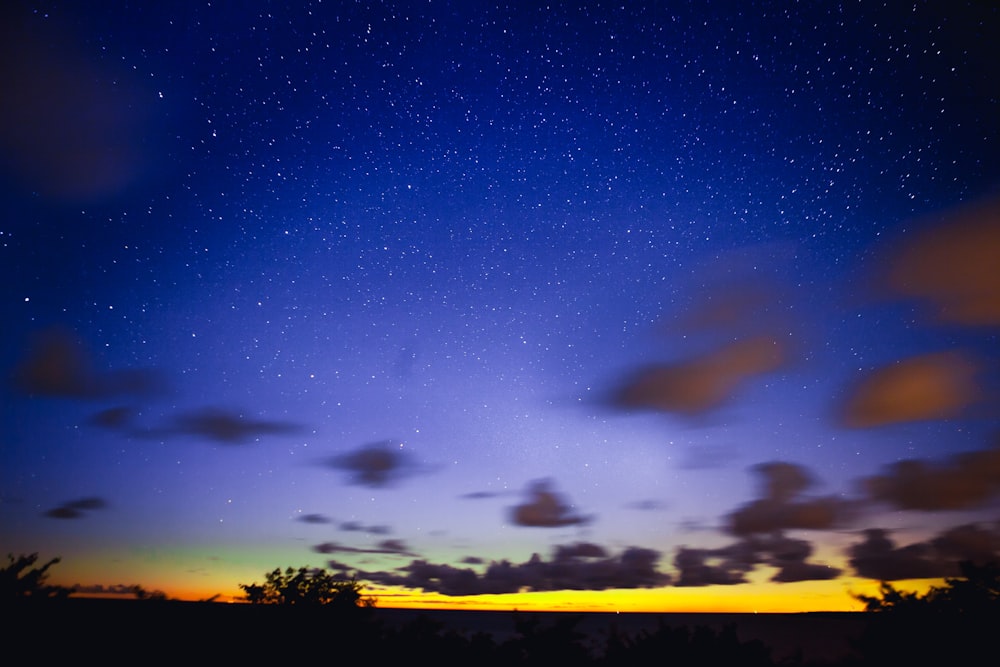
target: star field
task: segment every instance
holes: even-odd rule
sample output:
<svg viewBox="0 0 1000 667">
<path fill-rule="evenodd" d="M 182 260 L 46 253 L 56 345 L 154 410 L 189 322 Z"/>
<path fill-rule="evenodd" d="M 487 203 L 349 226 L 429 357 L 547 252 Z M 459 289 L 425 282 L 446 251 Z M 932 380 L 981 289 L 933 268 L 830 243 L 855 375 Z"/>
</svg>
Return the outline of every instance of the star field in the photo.
<svg viewBox="0 0 1000 667">
<path fill-rule="evenodd" d="M 1000 558 L 997 333 L 1000 326 L 1000 84 L 994 74 L 1000 13 L 988 3 L 845 3 L 827 6 L 686 2 L 571 5 L 393 2 L 210 3 L 82 9 L 68 2 L 16 2 L 2 11 L 0 134 L 0 253 L 3 401 L 0 441 L 0 548 L 60 557 L 63 582 L 106 594 L 140 584 L 180 597 L 238 596 L 238 586 L 279 565 L 324 565 L 356 576 L 386 605 L 525 605 L 533 591 L 542 607 L 712 609 L 719 586 L 742 587 L 754 609 L 844 609 L 879 579 L 929 581 L 956 573 L 959 560 Z"/>
</svg>

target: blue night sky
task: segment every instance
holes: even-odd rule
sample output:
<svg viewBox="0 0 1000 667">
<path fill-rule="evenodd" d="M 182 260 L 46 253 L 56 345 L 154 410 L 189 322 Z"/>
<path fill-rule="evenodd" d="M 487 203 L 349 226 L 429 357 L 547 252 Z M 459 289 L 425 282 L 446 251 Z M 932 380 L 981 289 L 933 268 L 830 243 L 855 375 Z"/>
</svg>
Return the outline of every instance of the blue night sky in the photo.
<svg viewBox="0 0 1000 667">
<path fill-rule="evenodd" d="M 0 553 L 63 557 L 52 578 L 86 592 L 114 593 L 135 584 L 183 598 L 229 597 L 273 567 L 313 565 L 353 574 L 385 605 L 653 609 L 845 609 L 880 579 L 924 585 L 957 573 L 958 561 L 1000 559 L 1000 9 L 991 3 L 572 3 L 324 2 L 34 3 L 7 2 L 0 21 L 0 280 Z"/>
</svg>

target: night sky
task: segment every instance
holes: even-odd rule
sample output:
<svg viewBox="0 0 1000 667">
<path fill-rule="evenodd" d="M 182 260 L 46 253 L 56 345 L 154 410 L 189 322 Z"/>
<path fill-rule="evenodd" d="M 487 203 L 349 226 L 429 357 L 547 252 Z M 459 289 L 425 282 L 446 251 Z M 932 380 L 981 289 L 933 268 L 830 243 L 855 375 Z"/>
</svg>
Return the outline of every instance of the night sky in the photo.
<svg viewBox="0 0 1000 667">
<path fill-rule="evenodd" d="M 454 2 L 263 2 L 95 3 L 14 1 L 0 11 L 0 341 L 0 553 L 61 557 L 51 580 L 90 593 L 117 594 L 136 584 L 182 599 L 231 599 L 273 567 L 311 565 L 353 575 L 386 606 L 719 611 L 849 609 L 881 579 L 919 588 L 958 574 L 958 561 L 1000 559 L 1000 9 L 991 2 L 873 3 L 642 2 L 617 5 Z"/>
</svg>

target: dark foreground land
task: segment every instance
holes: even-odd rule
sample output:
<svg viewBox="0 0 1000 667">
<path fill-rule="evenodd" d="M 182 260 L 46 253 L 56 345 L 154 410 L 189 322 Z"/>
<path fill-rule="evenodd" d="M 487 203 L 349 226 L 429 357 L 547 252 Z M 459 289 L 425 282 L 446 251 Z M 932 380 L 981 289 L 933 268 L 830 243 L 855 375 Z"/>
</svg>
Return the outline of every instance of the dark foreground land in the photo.
<svg viewBox="0 0 1000 667">
<path fill-rule="evenodd" d="M 909 617 L 871 612 L 802 614 L 615 614 L 338 609 L 236 604 L 72 599 L 15 605 L 3 611 L 3 662 L 50 664 L 57 660 L 100 660 L 102 664 L 133 664 L 139 661 L 204 664 L 210 661 L 287 664 L 300 660 L 318 664 L 357 662 L 379 665 L 393 662 L 484 667 L 495 665 L 734 665 L 749 666 L 931 664 L 995 665 L 996 623 L 978 617 Z"/>
</svg>

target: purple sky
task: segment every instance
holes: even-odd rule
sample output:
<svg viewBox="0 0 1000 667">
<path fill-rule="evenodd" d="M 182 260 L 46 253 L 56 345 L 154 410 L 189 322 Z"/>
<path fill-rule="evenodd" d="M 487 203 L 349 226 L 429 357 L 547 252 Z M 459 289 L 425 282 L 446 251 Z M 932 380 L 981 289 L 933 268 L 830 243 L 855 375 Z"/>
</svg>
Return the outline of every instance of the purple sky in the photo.
<svg viewBox="0 0 1000 667">
<path fill-rule="evenodd" d="M 1 11 L 0 183 L 0 322 L 0 551 L 60 556 L 63 582 L 108 589 L 139 583 L 181 596 L 223 591 L 277 566 L 312 564 L 353 572 L 372 590 L 444 594 L 673 589 L 932 578 L 956 574 L 959 560 L 1000 557 L 1000 80 L 995 76 L 1000 10 L 980 2 L 906 6 L 655 3 L 541 9 L 528 2 L 483 9 L 475 3 L 186 3 L 81 10 L 76 3 L 14 3 Z"/>
</svg>

